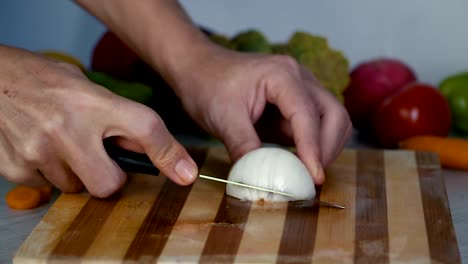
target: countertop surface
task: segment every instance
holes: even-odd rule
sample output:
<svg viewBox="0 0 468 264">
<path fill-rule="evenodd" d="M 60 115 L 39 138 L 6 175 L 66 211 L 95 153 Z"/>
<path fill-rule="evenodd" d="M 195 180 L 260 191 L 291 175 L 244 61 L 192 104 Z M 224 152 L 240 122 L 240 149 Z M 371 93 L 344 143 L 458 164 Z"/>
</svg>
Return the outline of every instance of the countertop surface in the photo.
<svg viewBox="0 0 468 264">
<path fill-rule="evenodd" d="M 24 211 L 13 210 L 7 207 L 4 198 L 6 194 L 14 185 L 1 178 L 0 185 L 0 263 L 10 263 L 15 252 L 33 229 L 37 225 L 59 194 L 55 192 L 53 200 L 46 205 L 36 209 Z M 443 170 L 450 207 L 457 237 L 459 248 L 463 263 L 468 263 L 468 171 Z M 353 141 L 346 147 L 351 148 L 358 148 L 369 147 Z"/>
</svg>

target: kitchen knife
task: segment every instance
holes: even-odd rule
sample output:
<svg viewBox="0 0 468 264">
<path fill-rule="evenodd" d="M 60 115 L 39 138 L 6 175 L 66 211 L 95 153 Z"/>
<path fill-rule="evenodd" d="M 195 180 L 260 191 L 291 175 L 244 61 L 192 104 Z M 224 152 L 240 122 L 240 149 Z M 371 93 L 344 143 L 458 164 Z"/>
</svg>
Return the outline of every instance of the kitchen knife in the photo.
<svg viewBox="0 0 468 264">
<path fill-rule="evenodd" d="M 158 176 L 160 172 L 159 169 L 154 166 L 152 162 L 146 154 L 132 152 L 118 147 L 105 141 L 104 145 L 107 152 L 110 157 L 119 165 L 121 169 L 127 172 L 139 173 L 153 175 Z M 239 186 L 263 191 L 282 195 L 295 198 L 295 196 L 291 194 L 283 192 L 246 184 L 238 182 L 231 181 L 219 178 L 200 174 L 199 177 L 204 179 L 221 182 L 225 183 Z M 346 207 L 339 205 L 330 203 L 322 201 L 319 201 L 320 205 L 342 209 Z"/>
</svg>

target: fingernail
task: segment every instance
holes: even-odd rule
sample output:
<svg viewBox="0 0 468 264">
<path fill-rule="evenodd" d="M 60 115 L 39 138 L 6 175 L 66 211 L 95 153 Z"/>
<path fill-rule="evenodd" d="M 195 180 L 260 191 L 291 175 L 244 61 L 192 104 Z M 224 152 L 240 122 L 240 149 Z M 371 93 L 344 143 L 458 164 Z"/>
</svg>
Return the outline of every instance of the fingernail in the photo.
<svg viewBox="0 0 468 264">
<path fill-rule="evenodd" d="M 175 170 L 178 175 L 179 179 L 184 183 L 189 183 L 193 182 L 198 175 L 198 170 L 195 164 L 184 159 L 179 161 L 176 165 Z"/>
</svg>

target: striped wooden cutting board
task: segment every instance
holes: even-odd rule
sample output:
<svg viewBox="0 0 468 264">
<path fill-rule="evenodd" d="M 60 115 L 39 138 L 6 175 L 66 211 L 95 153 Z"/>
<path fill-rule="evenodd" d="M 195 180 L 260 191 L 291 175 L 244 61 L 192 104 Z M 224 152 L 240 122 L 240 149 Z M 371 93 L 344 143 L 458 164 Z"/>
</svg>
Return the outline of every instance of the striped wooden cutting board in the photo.
<svg viewBox="0 0 468 264">
<path fill-rule="evenodd" d="M 108 263 L 203 262 L 270 263 L 274 262 L 315 263 L 461 263 L 444 184 L 437 158 L 430 154 L 405 151 L 345 150 L 336 161 L 326 170 L 327 182 L 318 192 L 320 199 L 346 206 L 346 210 L 301 206 L 285 203 L 272 205 L 243 202 L 224 194 L 225 188 L 223 184 L 199 179 L 190 187 L 180 187 L 162 177 L 135 174 L 130 176 L 127 186 L 119 195 L 105 200 L 96 199 L 84 194 L 62 194 L 19 249 L 14 258 L 14 263 L 45 263 L 104 262 Z M 221 147 L 205 150 L 191 151 L 204 174 L 225 177 L 230 167 L 227 154 Z"/>
</svg>

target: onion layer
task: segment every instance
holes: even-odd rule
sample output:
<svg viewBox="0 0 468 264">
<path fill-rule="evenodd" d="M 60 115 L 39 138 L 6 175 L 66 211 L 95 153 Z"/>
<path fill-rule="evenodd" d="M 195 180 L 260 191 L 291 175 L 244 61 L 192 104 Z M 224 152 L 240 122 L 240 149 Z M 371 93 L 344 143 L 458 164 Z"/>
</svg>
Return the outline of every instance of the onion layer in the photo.
<svg viewBox="0 0 468 264">
<path fill-rule="evenodd" d="M 284 149 L 272 147 L 264 147 L 249 152 L 236 162 L 229 173 L 228 180 L 234 181 L 288 193 L 294 195 L 295 198 L 252 189 L 228 184 L 225 190 L 227 194 L 242 200 L 257 201 L 261 200 L 268 201 L 286 201 L 306 199 L 313 199 L 316 193 L 314 184 L 311 176 L 307 169 L 300 159 L 292 153 Z"/>
</svg>

